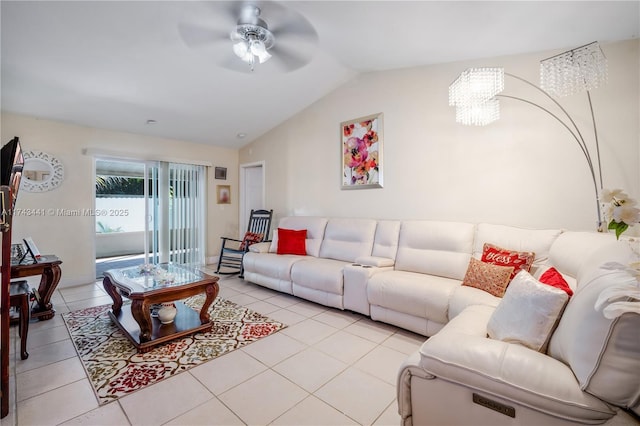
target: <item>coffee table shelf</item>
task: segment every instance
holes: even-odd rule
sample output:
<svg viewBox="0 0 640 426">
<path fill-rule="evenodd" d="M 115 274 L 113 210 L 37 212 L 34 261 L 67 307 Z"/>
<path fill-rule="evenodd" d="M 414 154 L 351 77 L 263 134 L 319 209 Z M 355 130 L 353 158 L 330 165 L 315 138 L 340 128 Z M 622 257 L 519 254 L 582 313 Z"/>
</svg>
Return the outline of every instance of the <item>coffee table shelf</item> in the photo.
<svg viewBox="0 0 640 426">
<path fill-rule="evenodd" d="M 169 324 L 163 324 L 155 317 L 151 318 L 152 326 L 151 340 L 144 342 L 140 342 L 140 327 L 132 315 L 130 305 L 123 305 L 119 313 L 115 315 L 111 309 L 109 315 L 114 322 L 125 334 L 131 341 L 139 352 L 145 352 L 160 344 L 192 334 L 199 332 L 209 331 L 212 327 L 212 323 L 201 324 L 199 313 L 181 302 L 174 302 L 177 309 L 177 313 L 173 322 Z"/>
</svg>

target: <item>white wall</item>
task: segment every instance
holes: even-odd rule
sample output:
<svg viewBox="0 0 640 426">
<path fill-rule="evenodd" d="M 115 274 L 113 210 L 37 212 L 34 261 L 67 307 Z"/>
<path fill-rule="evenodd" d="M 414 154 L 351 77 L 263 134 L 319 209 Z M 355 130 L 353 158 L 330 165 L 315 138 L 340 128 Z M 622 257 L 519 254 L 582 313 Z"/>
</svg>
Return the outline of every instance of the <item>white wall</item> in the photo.
<svg viewBox="0 0 640 426">
<path fill-rule="evenodd" d="M 534 228 L 563 228 L 577 230 L 596 230 L 595 194 L 585 158 L 568 132 L 548 115 L 524 103 L 507 99 L 501 100 L 501 119 L 485 127 L 466 127 L 455 123 L 454 109 L 448 106 L 448 85 L 465 69 L 472 66 L 502 66 L 508 72 L 538 84 L 539 61 L 558 52 L 539 53 L 366 74 L 354 79 L 240 151 L 240 164 L 265 160 L 267 208 L 273 208 L 277 218 L 286 215 L 322 215 L 406 219 L 410 218 L 501 223 Z M 609 61 L 609 83 L 604 87 L 593 91 L 592 96 L 599 133 L 605 188 L 621 187 L 636 199 L 640 199 L 639 64 L 639 41 L 633 40 L 601 45 Z M 340 190 L 341 156 L 339 122 L 379 112 L 384 112 L 384 189 Z M 580 127 L 593 153 L 593 132 L 585 93 L 560 100 Z M 507 77 L 505 93 L 533 100 L 548 107 L 550 103 L 524 84 Z"/>
<path fill-rule="evenodd" d="M 57 157 L 65 167 L 65 179 L 60 187 L 46 193 L 29 193 L 23 190 L 18 194 L 17 208 L 24 212 L 30 209 L 43 214 L 28 216 L 23 215 L 14 217 L 12 238 L 16 243 L 26 236 L 32 236 L 42 254 L 57 254 L 63 260 L 60 287 L 84 284 L 95 280 L 95 222 L 92 216 L 66 216 L 54 213 L 48 213 L 48 209 L 66 209 L 70 210 L 93 209 L 95 189 L 94 158 L 82 152 L 87 148 L 99 149 L 151 159 L 155 156 L 182 160 L 209 161 L 215 166 L 228 167 L 227 181 L 215 180 L 213 170 L 208 171 L 207 255 L 212 256 L 219 252 L 221 235 L 237 236 L 238 230 L 237 184 L 238 151 L 230 149 L 175 140 L 171 140 L 72 125 L 2 112 L 1 121 L 1 138 L 5 143 L 15 136 L 20 137 L 23 149 L 44 151 Z M 215 185 L 222 183 L 232 186 L 232 205 L 215 205 Z"/>
</svg>

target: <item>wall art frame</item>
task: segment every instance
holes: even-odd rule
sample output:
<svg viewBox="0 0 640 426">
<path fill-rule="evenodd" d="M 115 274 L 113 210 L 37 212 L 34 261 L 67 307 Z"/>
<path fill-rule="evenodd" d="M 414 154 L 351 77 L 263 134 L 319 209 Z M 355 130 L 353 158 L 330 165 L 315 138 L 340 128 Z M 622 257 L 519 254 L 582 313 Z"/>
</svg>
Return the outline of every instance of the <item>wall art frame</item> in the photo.
<svg viewBox="0 0 640 426">
<path fill-rule="evenodd" d="M 228 179 L 227 178 L 227 168 L 225 167 L 217 167 L 216 165 L 215 170 L 215 179 L 224 180 Z"/>
<path fill-rule="evenodd" d="M 216 188 L 216 194 L 217 204 L 231 204 L 231 200 L 230 185 L 217 185 Z"/>
<path fill-rule="evenodd" d="M 383 188 L 383 160 L 382 156 L 383 148 L 383 113 L 377 113 L 340 123 L 341 159 L 341 190 Z"/>
</svg>

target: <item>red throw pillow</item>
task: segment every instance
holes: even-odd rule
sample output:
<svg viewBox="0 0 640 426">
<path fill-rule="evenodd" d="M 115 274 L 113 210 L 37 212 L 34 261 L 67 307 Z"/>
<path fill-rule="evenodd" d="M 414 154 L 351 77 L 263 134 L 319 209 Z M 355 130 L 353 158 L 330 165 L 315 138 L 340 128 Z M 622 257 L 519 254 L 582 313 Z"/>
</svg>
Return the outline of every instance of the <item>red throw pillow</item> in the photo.
<svg viewBox="0 0 640 426">
<path fill-rule="evenodd" d="M 483 251 L 481 259 L 482 262 L 503 266 L 509 266 L 514 268 L 510 278 L 511 280 L 521 270 L 529 271 L 536 255 L 532 252 L 520 252 L 504 249 L 486 242 L 483 247 Z"/>
<path fill-rule="evenodd" d="M 251 245 L 262 241 L 263 235 L 264 234 L 260 233 L 246 232 L 244 237 L 240 245 L 240 250 L 244 250 L 250 246 Z"/>
<path fill-rule="evenodd" d="M 278 229 L 277 254 L 283 254 L 306 255 L 306 242 L 307 230 L 295 230 L 280 228 Z"/>
<path fill-rule="evenodd" d="M 563 277 L 554 267 L 551 267 L 540 276 L 539 281 L 543 283 L 560 289 L 565 291 L 569 296 L 573 296 L 573 291 Z"/>
</svg>

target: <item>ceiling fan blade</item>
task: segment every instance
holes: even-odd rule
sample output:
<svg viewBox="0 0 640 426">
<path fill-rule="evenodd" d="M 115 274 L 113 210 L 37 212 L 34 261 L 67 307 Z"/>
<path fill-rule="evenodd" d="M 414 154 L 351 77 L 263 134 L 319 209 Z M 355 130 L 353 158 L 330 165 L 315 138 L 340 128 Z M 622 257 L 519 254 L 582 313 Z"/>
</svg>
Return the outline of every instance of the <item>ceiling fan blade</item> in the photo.
<svg viewBox="0 0 640 426">
<path fill-rule="evenodd" d="M 275 37 L 295 36 L 298 40 L 304 40 L 316 42 L 318 37 L 317 33 L 311 23 L 301 14 L 296 11 L 289 8 L 283 9 L 279 13 L 267 16 L 266 13 L 263 18 L 269 23 L 269 30 L 273 33 Z"/>
<path fill-rule="evenodd" d="M 275 63 L 286 72 L 290 72 L 305 66 L 312 59 L 314 50 L 302 51 L 294 51 L 294 50 L 278 44 L 276 44 L 270 51 L 272 57 L 269 62 L 273 61 Z"/>
<path fill-rule="evenodd" d="M 222 40 L 229 40 L 229 34 L 222 31 L 213 29 L 202 25 L 180 23 L 178 26 L 178 31 L 185 44 L 190 47 L 197 47 L 221 41 Z"/>
<path fill-rule="evenodd" d="M 304 41 L 315 44 L 318 39 L 317 31 L 309 24 L 308 25 L 302 22 L 291 21 L 287 23 L 270 29 L 276 39 L 276 40 L 286 38 L 294 38 L 300 41 Z"/>
</svg>

